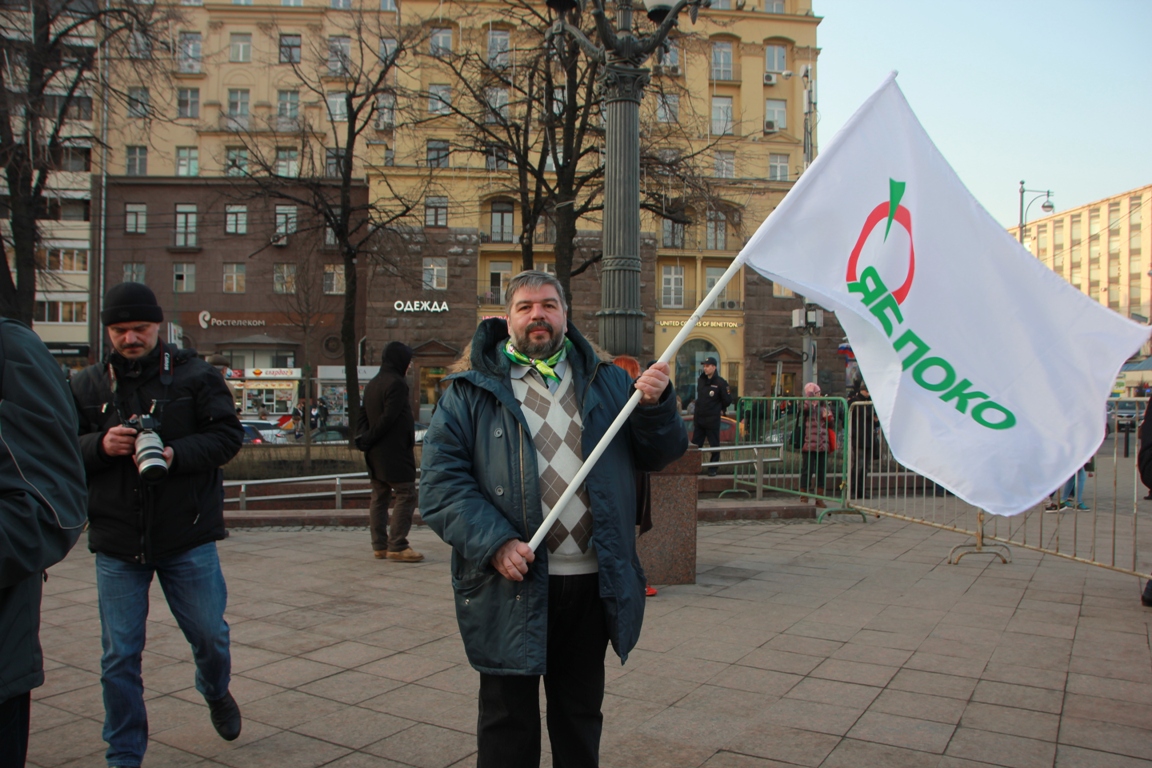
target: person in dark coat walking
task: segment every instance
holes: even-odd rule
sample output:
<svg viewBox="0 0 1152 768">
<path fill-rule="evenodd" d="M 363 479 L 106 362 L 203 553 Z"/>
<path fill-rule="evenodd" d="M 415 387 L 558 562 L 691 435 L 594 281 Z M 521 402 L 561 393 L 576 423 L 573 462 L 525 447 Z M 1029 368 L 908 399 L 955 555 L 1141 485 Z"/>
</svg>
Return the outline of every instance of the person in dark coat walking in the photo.
<svg viewBox="0 0 1152 768">
<path fill-rule="evenodd" d="M 0 766 L 19 768 L 25 765 L 29 734 L 31 690 L 44 683 L 43 657 L 39 641 L 40 608 L 46 569 L 63 559 L 78 539 L 86 518 L 86 490 L 77 432 L 76 416 L 66 381 L 48 349 L 30 329 L 16 321 L 0 318 Z"/>
<path fill-rule="evenodd" d="M 849 498 L 866 499 L 871 497 L 868 481 L 868 471 L 875 454 L 877 443 L 876 431 L 878 427 L 878 419 L 866 383 L 860 382 L 856 392 L 848 401 L 852 433 L 851 445 L 852 455 L 852 480 L 849 491 Z"/>
<path fill-rule="evenodd" d="M 228 595 L 215 543 L 226 536 L 223 515 L 223 466 L 240 451 L 244 434 L 223 376 L 191 349 L 180 349 L 159 340 L 163 312 L 151 290 L 141 283 L 123 283 L 108 290 L 101 316 L 113 348 L 102 363 L 90 366 L 72 377 L 71 389 L 79 417 L 80 443 L 89 491 L 89 548 L 94 552 L 102 633 L 101 677 L 105 709 L 104 740 L 109 744 L 106 757 L 109 766 L 137 767 L 143 761 L 149 734 L 141 667 L 151 581 L 157 576 L 171 612 L 193 650 L 196 689 L 208 704 L 212 724 L 224 740 L 236 740 L 241 730 L 241 713 L 229 690 L 231 665 L 229 628 L 224 616 Z M 153 446 L 158 477 L 142 477 L 136 437 L 150 429 L 164 447 Z"/>
<path fill-rule="evenodd" d="M 357 430 L 356 445 L 364 454 L 373 491 L 370 509 L 370 528 L 375 558 L 404 562 L 421 562 L 425 557 L 410 547 L 407 539 L 417 502 L 415 461 L 414 454 L 415 436 L 414 421 L 409 401 L 409 388 L 405 379 L 413 354 L 411 348 L 401 342 L 393 341 L 385 348 L 379 372 L 366 386 Z M 394 492 L 396 500 L 390 523 L 388 509 Z"/>
<path fill-rule="evenodd" d="M 1150 398 L 1149 406 L 1145 411 L 1144 417 L 1139 426 L 1139 442 L 1138 465 L 1141 480 L 1144 485 L 1152 488 L 1152 420 L 1149 416 L 1149 411 L 1152 411 L 1152 398 Z M 1152 607 L 1152 579 L 1146 583 L 1142 596 L 1142 602 L 1144 606 Z"/>
<path fill-rule="evenodd" d="M 728 382 L 717 374 L 717 359 L 709 356 L 703 363 L 703 371 L 699 377 L 697 385 L 697 396 L 695 402 L 693 444 L 702 448 L 706 439 L 710 447 L 720 447 L 720 430 L 722 417 L 732 401 Z M 718 462 L 720 457 L 719 452 L 712 452 L 710 462 Z M 717 467 L 709 467 L 708 476 L 718 475 Z"/>
</svg>

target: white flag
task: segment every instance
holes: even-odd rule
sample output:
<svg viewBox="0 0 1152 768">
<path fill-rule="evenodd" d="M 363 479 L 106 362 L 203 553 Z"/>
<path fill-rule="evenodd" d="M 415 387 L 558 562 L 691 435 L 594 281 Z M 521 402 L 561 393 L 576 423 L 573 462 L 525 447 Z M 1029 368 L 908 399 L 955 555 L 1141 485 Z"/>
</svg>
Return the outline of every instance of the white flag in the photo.
<svg viewBox="0 0 1152 768">
<path fill-rule="evenodd" d="M 1148 339 L 1148 328 L 1120 316 L 1082 294 L 1026 252 L 972 197 L 921 127 L 892 75 L 847 123 L 745 246 L 737 260 L 833 311 L 847 333 L 896 460 L 995 515 L 1019 514 L 1042 500 L 1089 460 L 1105 436 L 1105 403 L 1121 365 Z"/>
</svg>

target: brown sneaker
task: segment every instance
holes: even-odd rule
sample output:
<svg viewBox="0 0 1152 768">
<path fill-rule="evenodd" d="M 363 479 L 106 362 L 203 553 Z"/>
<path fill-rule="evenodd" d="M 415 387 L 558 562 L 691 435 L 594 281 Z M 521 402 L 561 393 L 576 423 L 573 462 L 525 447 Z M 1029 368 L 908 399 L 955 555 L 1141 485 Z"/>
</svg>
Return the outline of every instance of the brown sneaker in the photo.
<svg viewBox="0 0 1152 768">
<path fill-rule="evenodd" d="M 386 554 L 387 559 L 400 562 L 406 562 L 413 563 L 422 561 L 425 557 L 411 548 L 405 548 L 407 549 L 397 552 L 388 551 Z"/>
<path fill-rule="evenodd" d="M 374 557 L 377 559 L 385 559 L 388 554 L 386 550 L 374 550 Z"/>
</svg>

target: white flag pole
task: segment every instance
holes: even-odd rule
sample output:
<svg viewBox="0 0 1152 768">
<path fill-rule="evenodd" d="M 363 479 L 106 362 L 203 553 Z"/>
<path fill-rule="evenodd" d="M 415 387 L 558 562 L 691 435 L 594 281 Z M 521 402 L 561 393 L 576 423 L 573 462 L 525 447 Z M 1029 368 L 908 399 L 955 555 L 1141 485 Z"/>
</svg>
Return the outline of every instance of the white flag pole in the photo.
<svg viewBox="0 0 1152 768">
<path fill-rule="evenodd" d="M 531 549 L 536 550 L 563 510 L 581 486 L 611 441 L 619 431 L 643 396 L 641 390 L 636 390 L 612 423 L 591 454 L 585 458 L 583 465 L 529 542 Z M 742 251 L 714 286 L 684 325 L 657 362 L 667 362 L 672 359 L 704 314 L 706 310 L 717 298 L 732 278 L 742 267 L 744 259 Z"/>
</svg>

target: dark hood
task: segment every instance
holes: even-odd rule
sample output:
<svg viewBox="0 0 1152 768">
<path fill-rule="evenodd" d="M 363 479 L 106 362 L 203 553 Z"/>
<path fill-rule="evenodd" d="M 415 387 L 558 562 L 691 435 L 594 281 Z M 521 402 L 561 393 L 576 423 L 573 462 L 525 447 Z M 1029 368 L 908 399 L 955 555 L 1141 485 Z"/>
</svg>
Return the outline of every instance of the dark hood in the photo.
<svg viewBox="0 0 1152 768">
<path fill-rule="evenodd" d="M 413 355 L 412 349 L 402 342 L 394 341 L 388 344 L 384 351 L 380 368 L 381 372 L 390 371 L 402 377 L 406 375 L 409 366 Z"/>
</svg>

